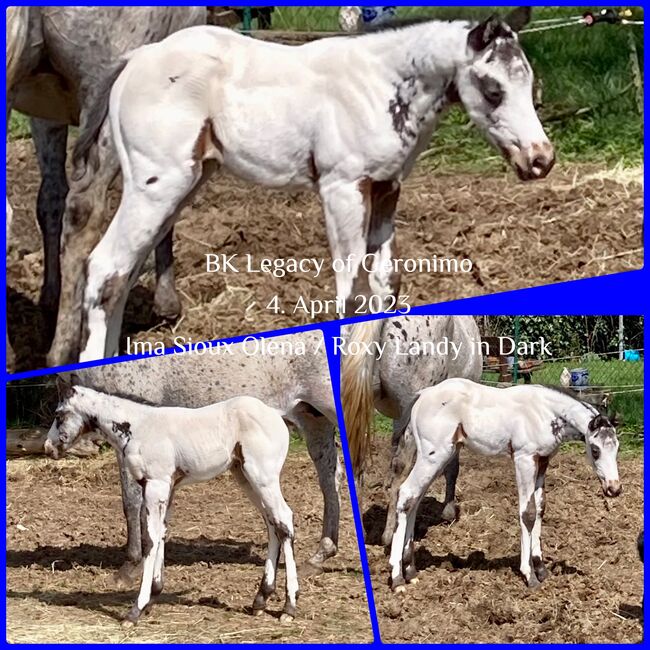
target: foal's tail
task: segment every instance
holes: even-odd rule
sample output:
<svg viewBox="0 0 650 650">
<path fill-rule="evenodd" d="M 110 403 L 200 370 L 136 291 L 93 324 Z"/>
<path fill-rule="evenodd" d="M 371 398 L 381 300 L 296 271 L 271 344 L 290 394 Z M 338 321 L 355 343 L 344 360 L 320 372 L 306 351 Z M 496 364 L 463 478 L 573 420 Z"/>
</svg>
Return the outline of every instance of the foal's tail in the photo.
<svg viewBox="0 0 650 650">
<path fill-rule="evenodd" d="M 373 419 L 374 409 L 373 378 L 376 355 L 372 353 L 361 353 L 345 356 L 342 363 L 341 398 L 344 413 L 347 439 L 355 477 L 359 476 L 363 469 L 373 435 Z M 348 344 L 353 342 L 362 344 L 360 349 L 368 349 L 364 346 L 380 339 L 383 323 L 382 319 L 353 324 Z"/>
<path fill-rule="evenodd" d="M 122 56 L 109 70 L 106 76 L 97 84 L 92 93 L 93 99 L 91 107 L 83 122 L 82 128 L 73 150 L 72 160 L 75 170 L 75 178 L 81 178 L 85 172 L 85 168 L 91 160 L 92 149 L 97 140 L 100 131 L 108 115 L 111 90 L 115 82 L 124 69 L 129 60 L 129 56 Z M 93 161 L 95 169 L 98 161 Z"/>
</svg>

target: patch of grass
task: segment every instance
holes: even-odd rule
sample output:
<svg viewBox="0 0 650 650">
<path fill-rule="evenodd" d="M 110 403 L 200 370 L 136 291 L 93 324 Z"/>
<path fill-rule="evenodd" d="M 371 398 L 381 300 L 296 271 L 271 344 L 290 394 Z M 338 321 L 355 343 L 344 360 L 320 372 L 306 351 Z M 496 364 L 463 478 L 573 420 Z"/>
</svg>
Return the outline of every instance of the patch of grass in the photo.
<svg viewBox="0 0 650 650">
<path fill-rule="evenodd" d="M 22 139 L 31 137 L 29 122 L 29 118 L 22 114 L 14 110 L 11 114 L 8 126 L 9 139 L 12 140 Z"/>
</svg>

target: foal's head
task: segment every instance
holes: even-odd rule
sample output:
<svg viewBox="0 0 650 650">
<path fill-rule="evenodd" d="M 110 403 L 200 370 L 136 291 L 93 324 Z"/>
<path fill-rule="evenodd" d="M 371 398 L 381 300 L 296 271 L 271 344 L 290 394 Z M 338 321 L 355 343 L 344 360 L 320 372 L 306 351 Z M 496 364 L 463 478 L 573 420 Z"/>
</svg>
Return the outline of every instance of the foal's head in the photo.
<svg viewBox="0 0 650 650">
<path fill-rule="evenodd" d="M 68 383 L 59 382 L 60 401 L 55 413 L 55 418 L 48 433 L 44 448 L 46 454 L 56 459 L 62 456 L 77 440 L 79 436 L 93 429 L 93 425 L 88 416 L 75 407 L 76 389 Z"/>
<path fill-rule="evenodd" d="M 587 456 L 601 482 L 602 490 L 606 497 L 617 497 L 622 491 L 617 466 L 617 455 L 619 444 L 614 424 L 604 415 L 596 415 L 590 422 L 585 439 Z"/>
<path fill-rule="evenodd" d="M 494 16 L 469 31 L 467 42 L 469 57 L 467 64 L 460 68 L 456 82 L 459 98 L 474 123 L 483 131 L 487 138 L 503 155 L 515 170 L 521 180 L 543 179 L 550 171 L 555 161 L 554 150 L 545 133 L 535 110 L 533 94 L 533 71 L 519 43 L 517 32 L 530 20 L 530 7 L 521 7 L 514 10 L 504 19 Z"/>
</svg>

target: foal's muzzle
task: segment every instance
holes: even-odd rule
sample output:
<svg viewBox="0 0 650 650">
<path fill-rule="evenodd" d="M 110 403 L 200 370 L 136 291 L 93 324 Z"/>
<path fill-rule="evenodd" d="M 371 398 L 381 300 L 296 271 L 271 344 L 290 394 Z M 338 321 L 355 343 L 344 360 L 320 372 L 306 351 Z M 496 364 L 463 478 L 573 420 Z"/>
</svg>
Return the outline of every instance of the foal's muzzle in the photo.
<svg viewBox="0 0 650 650">
<path fill-rule="evenodd" d="M 542 179 L 548 175 L 555 163 L 555 154 L 554 149 L 550 142 L 546 141 L 541 143 L 536 143 L 524 149 L 513 146 L 507 148 L 506 151 L 508 157 L 520 180 L 527 181 Z"/>
<path fill-rule="evenodd" d="M 606 497 L 617 497 L 621 494 L 622 490 L 622 486 L 619 480 L 614 480 L 610 481 L 602 481 L 602 486 L 603 492 Z"/>
<path fill-rule="evenodd" d="M 44 451 L 46 455 L 54 459 L 58 459 L 61 454 L 61 449 L 55 445 L 48 439 L 46 439 L 44 445 Z"/>
</svg>

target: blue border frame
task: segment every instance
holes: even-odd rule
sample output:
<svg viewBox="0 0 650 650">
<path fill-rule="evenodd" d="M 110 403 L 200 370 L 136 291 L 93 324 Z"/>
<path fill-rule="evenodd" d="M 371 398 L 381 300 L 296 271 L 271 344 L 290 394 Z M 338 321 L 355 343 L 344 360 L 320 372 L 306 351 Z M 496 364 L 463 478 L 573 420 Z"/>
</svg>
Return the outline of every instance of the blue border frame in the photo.
<svg viewBox="0 0 650 650">
<path fill-rule="evenodd" d="M 444 303 L 422 306 L 412 309 L 411 314 L 524 315 L 639 315 L 648 316 L 648 290 L 650 278 L 645 264 L 643 270 L 562 283 L 498 294 L 487 295 Z M 333 347 L 332 337 L 338 336 L 342 324 L 361 319 L 348 319 L 253 334 L 254 337 L 271 337 L 303 331 L 321 329 L 325 338 L 333 391 L 338 397 L 340 387 L 338 363 Z M 354 481 L 350 479 L 348 483 L 357 534 L 374 637 L 373 647 L 382 647 L 365 548 L 362 535 L 361 515 L 358 509 Z M 3 341 L 2 350 L 2 370 L 5 388 L 0 399 L 3 418 L 6 422 L 5 390 L 8 381 L 53 374 L 54 369 L 38 369 L 11 375 L 6 372 L 6 349 Z M 102 361 L 64 366 L 55 370 L 71 370 L 90 366 L 110 364 L 147 356 L 121 356 Z M 341 436 L 347 476 L 353 477 L 347 441 Z M 542 2 L 538 6 L 587 6 L 567 3 Z M 340 400 L 336 399 L 340 430 L 344 431 Z M 281 644 L 286 647 L 317 647 L 330 644 Z M 188 3 L 130 2 L 129 5 L 184 4 Z M 0 299 L 3 313 L 6 317 L 6 292 L 2 292 Z M 236 342 L 244 340 L 246 335 L 219 340 L 223 342 Z M 608 647 L 608 644 L 574 644 L 580 647 Z M 465 4 L 446 2 L 436 6 L 465 6 Z M 644 481 L 647 475 L 646 468 L 647 454 L 644 448 Z M 5 464 L 3 489 L 6 501 L 6 468 Z M 256 644 L 260 647 L 274 648 L 279 644 Z M 6 249 L 6 233 L 2 228 L 1 239 Z M 72 6 L 80 3 L 61 2 L 51 4 Z M 454 648 L 471 647 L 471 644 L 452 644 Z M 391 646 L 412 647 L 418 644 L 391 644 Z M 495 647 L 508 648 L 509 644 L 486 644 Z M 307 6 L 303 3 L 287 3 L 283 6 Z M 200 644 L 171 644 L 189 648 Z M 332 3 L 320 3 L 314 6 L 339 6 Z M 3 265 L 2 276 L 6 286 L 6 267 Z M 535 644 L 554 649 L 557 644 Z M 90 647 L 76 644 L 62 644 L 68 647 Z M 648 135 L 644 133 L 644 145 L 647 151 Z M 647 41 L 648 29 L 644 25 L 644 37 Z M 226 647 L 237 647 L 242 644 L 225 644 Z M 644 77 L 647 71 L 647 63 L 644 59 Z M 6 171 L 3 166 L 4 181 L 6 187 Z M 5 123 L 5 157 L 7 152 Z M 644 502 L 644 519 L 648 507 Z M 401 6 L 423 6 L 408 3 Z M 647 587 L 647 576 L 644 575 L 644 586 Z M 488 4 L 476 1 L 475 6 Z M 647 182 L 648 173 L 645 169 L 644 177 Z M 644 397 L 644 409 L 649 405 Z M 3 569 L 6 585 L 6 565 Z M 645 251 L 648 237 L 644 236 Z M 96 1 L 93 5 L 108 4 Z M 369 644 L 350 644 L 365 647 Z M 646 119 L 649 111 L 646 105 L 645 114 Z M 646 2 L 637 5 L 646 8 Z M 646 334 L 645 347 L 650 334 Z M 4 9 L 12 3 L 4 3 Z M 644 201 L 648 198 L 644 189 Z M 96 644 L 89 646 L 106 647 Z M 5 68 L 1 73 L 6 76 Z M 6 510 L 4 516 L 6 528 Z"/>
</svg>

